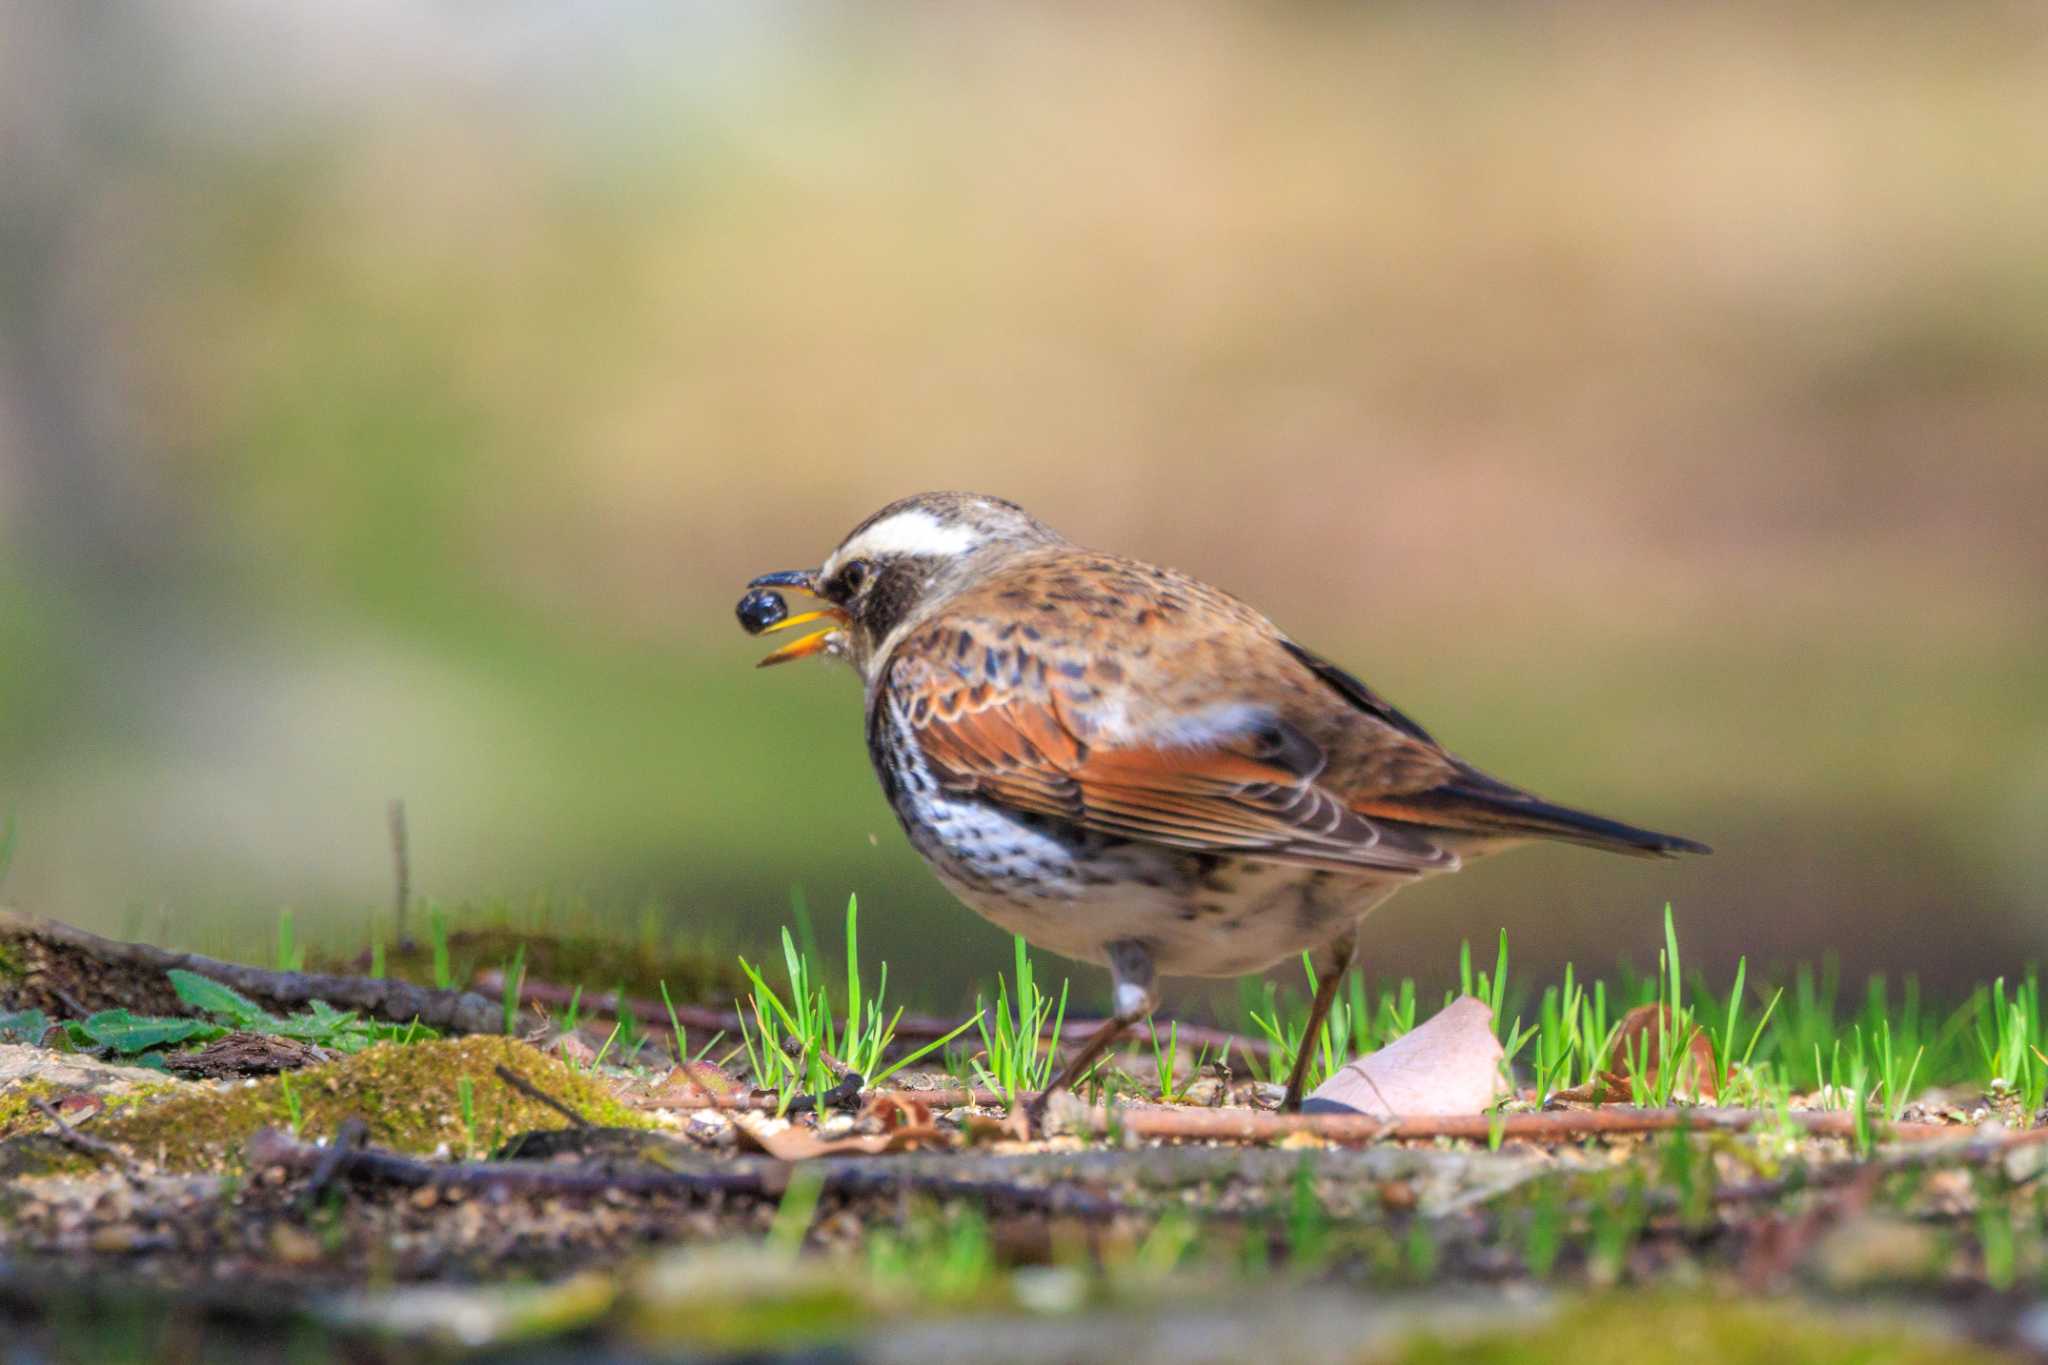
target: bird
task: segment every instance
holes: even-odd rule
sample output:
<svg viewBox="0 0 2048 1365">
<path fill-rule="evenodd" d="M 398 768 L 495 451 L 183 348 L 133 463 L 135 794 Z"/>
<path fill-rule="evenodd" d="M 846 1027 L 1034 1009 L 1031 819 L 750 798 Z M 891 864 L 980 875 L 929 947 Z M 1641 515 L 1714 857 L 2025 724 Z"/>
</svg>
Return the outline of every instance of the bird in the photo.
<svg viewBox="0 0 2048 1365">
<path fill-rule="evenodd" d="M 754 634 L 817 626 L 759 661 L 762 667 L 820 655 L 849 663 L 863 681 L 867 747 L 878 781 L 913 847 L 961 903 L 1040 949 L 1109 969 L 1113 1010 L 1038 1099 L 1080 1083 L 1124 1034 L 1156 1010 L 1160 976 L 1223 977 L 1257 973 L 1306 954 L 1317 983 L 1305 1038 L 1315 1038 L 1358 951 L 1362 921 L 1394 892 L 1513 845 L 1543 838 L 1646 857 L 1710 852 L 1706 845 L 1560 805 L 1490 776 L 1455 755 L 1363 681 L 1294 639 L 1247 602 L 1180 571 L 1074 544 L 1010 500 L 966 492 L 925 492 L 892 502 L 856 525 L 816 568 L 765 573 L 750 581 L 740 620 Z M 1312 1048 L 1299 1048 L 1281 1106 L 1300 1109 Z M 790 615 L 777 590 L 803 592 L 820 605 Z"/>
</svg>

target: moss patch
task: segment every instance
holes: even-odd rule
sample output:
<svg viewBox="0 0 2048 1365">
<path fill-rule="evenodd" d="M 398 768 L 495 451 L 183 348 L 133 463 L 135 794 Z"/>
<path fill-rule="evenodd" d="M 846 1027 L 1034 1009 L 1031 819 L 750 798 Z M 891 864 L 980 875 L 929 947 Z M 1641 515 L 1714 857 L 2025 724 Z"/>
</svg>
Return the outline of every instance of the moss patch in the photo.
<svg viewBox="0 0 2048 1365">
<path fill-rule="evenodd" d="M 1903 1330 L 1898 1322 L 1881 1323 L 1778 1306 L 1676 1299 L 1667 1295 L 1599 1298 L 1540 1325 L 1454 1343 L 1416 1341 L 1381 1359 L 1388 1365 L 1518 1365 L 1531 1360 L 1571 1360 L 1576 1365 L 1680 1365 L 1703 1360 L 1729 1365 L 1990 1365 L 2011 1361 L 2012 1356 L 1965 1345 L 1949 1338 Z"/>
<path fill-rule="evenodd" d="M 88 1088 L 62 1079 L 33 1078 L 16 1080 L 0 1090 L 0 1140 L 45 1129 L 49 1121 L 34 1105 L 38 1099 L 52 1101 Z M 166 1079 L 158 1082 L 121 1082 L 118 1087 L 96 1091 L 108 1114 L 134 1108 L 185 1088 L 180 1082 Z"/>
<path fill-rule="evenodd" d="M 47 1119 L 33 1106 L 36 1099 L 52 1100 L 61 1092 L 47 1081 L 27 1080 L 16 1083 L 0 1093 L 0 1140 L 47 1126 Z"/>
<path fill-rule="evenodd" d="M 483 969 L 502 969 L 523 949 L 527 978 L 584 988 L 587 995 L 606 994 L 622 985 L 628 994 L 657 1000 L 664 981 L 674 1001 L 729 1003 L 746 985 L 731 953 L 680 946 L 667 939 L 629 938 L 599 930 L 588 933 L 544 929 L 528 931 L 512 926 L 466 927 L 448 935 L 449 974 L 456 983 L 468 983 Z M 423 985 L 434 985 L 433 950 L 424 934 L 409 945 L 387 947 L 386 968 L 388 975 Z M 314 969 L 354 973 L 368 970 L 368 955 L 360 954 L 348 958 L 320 960 Z"/>
<path fill-rule="evenodd" d="M 409 1044 L 381 1044 L 331 1064 L 169 1099 L 95 1124 L 95 1135 L 125 1145 L 139 1157 L 176 1170 L 214 1169 L 235 1159 L 247 1138 L 263 1126 L 290 1127 L 287 1085 L 298 1102 L 302 1134 L 323 1138 L 351 1115 L 365 1119 L 372 1143 L 411 1153 L 429 1153 L 444 1144 L 456 1154 L 481 1156 L 513 1133 L 568 1126 L 561 1114 L 513 1090 L 494 1073 L 501 1064 L 602 1126 L 649 1127 L 651 1121 L 620 1104 L 596 1082 L 526 1044 L 503 1037 L 479 1036 Z M 462 1081 L 469 1081 L 473 1127 L 464 1121 Z"/>
</svg>

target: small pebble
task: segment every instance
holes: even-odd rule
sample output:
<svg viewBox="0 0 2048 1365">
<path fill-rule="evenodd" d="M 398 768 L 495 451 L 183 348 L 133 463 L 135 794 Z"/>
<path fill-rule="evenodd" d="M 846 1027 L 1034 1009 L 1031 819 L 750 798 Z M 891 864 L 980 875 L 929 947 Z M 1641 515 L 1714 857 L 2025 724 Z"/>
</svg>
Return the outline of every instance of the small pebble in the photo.
<svg viewBox="0 0 2048 1365">
<path fill-rule="evenodd" d="M 2021 1343 L 2028 1348 L 2040 1352 L 2048 1352 L 2048 1302 L 2034 1306 L 2022 1315 L 2016 1327 L 2016 1333 Z"/>
</svg>

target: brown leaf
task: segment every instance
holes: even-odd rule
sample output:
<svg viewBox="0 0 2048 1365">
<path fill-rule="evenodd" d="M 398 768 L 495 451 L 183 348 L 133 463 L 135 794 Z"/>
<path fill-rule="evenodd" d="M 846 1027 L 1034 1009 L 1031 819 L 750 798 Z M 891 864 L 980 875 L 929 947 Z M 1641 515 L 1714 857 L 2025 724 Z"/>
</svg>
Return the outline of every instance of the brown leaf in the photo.
<svg viewBox="0 0 2048 1365">
<path fill-rule="evenodd" d="M 1029 1141 L 1030 1133 L 1023 1106 L 1019 1105 L 1001 1117 L 971 1112 L 962 1116 L 960 1122 L 962 1140 L 966 1145 L 976 1147 L 1004 1142 Z"/>
<path fill-rule="evenodd" d="M 73 1092 L 57 1098 L 52 1106 L 63 1120 L 74 1127 L 82 1126 L 100 1114 L 106 1108 L 106 1100 L 104 1096 L 83 1092 Z"/>
<path fill-rule="evenodd" d="M 871 1094 L 860 1116 L 862 1120 L 878 1121 L 886 1132 L 902 1129 L 920 1130 L 933 1128 L 930 1106 L 916 1098 L 886 1091 L 876 1091 Z"/>
<path fill-rule="evenodd" d="M 1327 1112 L 1353 1111 L 1380 1117 L 1482 1113 L 1500 1091 L 1503 1050 L 1493 1032 L 1491 1010 L 1477 999 L 1467 996 L 1455 1000 L 1437 1015 L 1377 1051 L 1348 1062 L 1310 1095 L 1307 1110 Z"/>
<path fill-rule="evenodd" d="M 1608 1069 L 1579 1085 L 1554 1091 L 1547 1099 L 1548 1103 L 1595 1105 L 1609 1103 L 1626 1103 L 1633 1097 L 1628 1078 Z"/>
<path fill-rule="evenodd" d="M 597 1058 L 597 1051 L 577 1032 L 562 1032 L 545 1045 L 570 1064 L 586 1067 L 592 1066 Z"/>
<path fill-rule="evenodd" d="M 1668 1005 L 1648 1004 L 1633 1008 L 1623 1017 L 1608 1055 L 1610 1067 L 1582 1085 L 1553 1093 L 1549 1100 L 1571 1103 L 1628 1103 L 1633 1097 L 1632 1058 L 1645 1058 L 1644 1084 L 1655 1086 L 1664 1049 L 1664 1031 L 1672 1019 Z M 1712 1041 L 1704 1029 L 1695 1028 L 1678 1061 L 1678 1075 L 1672 1093 L 1712 1100 L 1717 1099 L 1721 1074 Z"/>
<path fill-rule="evenodd" d="M 877 1133 L 857 1133 L 827 1140 L 813 1128 L 751 1112 L 735 1112 L 729 1117 L 744 1139 L 779 1160 L 793 1161 L 838 1154 L 872 1155 L 950 1145 L 949 1137 L 932 1123 L 928 1108 L 919 1102 L 877 1093 L 864 1108 L 858 1122 L 878 1121 L 884 1131 Z"/>
<path fill-rule="evenodd" d="M 727 1071 L 713 1063 L 699 1060 L 683 1062 L 674 1067 L 655 1093 L 658 1098 L 667 1099 L 693 1098 L 700 1094 L 715 1104 L 728 1104 L 744 1099 L 750 1094 L 749 1089 Z"/>
</svg>

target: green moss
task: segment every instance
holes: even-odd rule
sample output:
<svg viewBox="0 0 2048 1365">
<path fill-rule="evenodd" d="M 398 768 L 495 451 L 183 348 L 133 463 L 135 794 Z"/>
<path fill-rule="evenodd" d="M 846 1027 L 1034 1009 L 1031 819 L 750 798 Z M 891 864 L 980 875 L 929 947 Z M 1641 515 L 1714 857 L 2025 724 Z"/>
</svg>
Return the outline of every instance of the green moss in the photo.
<svg viewBox="0 0 2048 1365">
<path fill-rule="evenodd" d="M 115 1112 L 146 1104 L 165 1096 L 179 1093 L 190 1087 L 176 1081 L 167 1080 L 162 1082 L 136 1085 L 130 1088 L 106 1093 L 102 1095 L 108 1112 Z"/>
<path fill-rule="evenodd" d="M 40 1099 L 53 1099 L 70 1092 L 70 1088 L 36 1077 L 34 1081 L 17 1081 L 0 1092 L 0 1142 L 31 1132 L 40 1132 L 50 1124 L 34 1103 Z M 184 1088 L 174 1081 L 157 1081 L 102 1091 L 100 1098 L 106 1105 L 106 1113 L 115 1113 L 141 1105 Z"/>
<path fill-rule="evenodd" d="M 331 1134 L 343 1119 L 356 1115 L 368 1122 L 370 1142 L 405 1152 L 428 1153 L 445 1144 L 455 1153 L 480 1155 L 514 1133 L 567 1126 L 561 1114 L 511 1089 L 494 1071 L 502 1064 L 601 1126 L 650 1127 L 649 1119 L 621 1105 L 597 1083 L 528 1045 L 504 1037 L 480 1036 L 403 1045 L 385 1043 L 330 1064 L 270 1078 L 179 1096 L 95 1124 L 96 1135 L 127 1146 L 138 1156 L 179 1170 L 212 1169 L 233 1160 L 248 1137 L 262 1127 L 290 1127 L 287 1083 L 299 1104 L 301 1133 L 315 1138 Z M 471 1085 L 474 1132 L 465 1125 L 460 1081 Z"/>
<path fill-rule="evenodd" d="M 1879 1323 L 1774 1305 L 1741 1304 L 1664 1296 L 1608 1296 L 1570 1310 L 1540 1326 L 1487 1335 L 1456 1343 L 1417 1339 L 1383 1359 L 1389 1365 L 1517 1365 L 1530 1360 L 1571 1360 L 1576 1365 L 1677 1365 L 1708 1359 L 1720 1365 L 1994 1365 L 2011 1357 L 1903 1328 L 1896 1322 Z"/>
<path fill-rule="evenodd" d="M 60 1093 L 59 1088 L 44 1080 L 25 1080 L 16 1082 L 0 1093 L 0 1141 L 25 1131 L 34 1131 L 47 1125 L 47 1119 L 33 1106 L 36 1099 L 52 1099 Z"/>
</svg>

